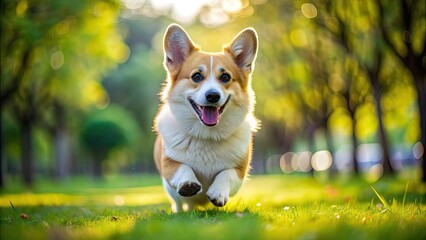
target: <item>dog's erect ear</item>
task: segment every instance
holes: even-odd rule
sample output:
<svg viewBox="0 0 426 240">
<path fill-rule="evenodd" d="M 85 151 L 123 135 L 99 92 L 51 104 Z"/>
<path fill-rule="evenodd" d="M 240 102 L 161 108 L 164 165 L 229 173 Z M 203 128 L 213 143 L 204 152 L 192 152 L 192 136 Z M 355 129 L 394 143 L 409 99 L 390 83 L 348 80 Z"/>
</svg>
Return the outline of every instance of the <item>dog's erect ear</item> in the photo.
<svg viewBox="0 0 426 240">
<path fill-rule="evenodd" d="M 254 68 L 254 61 L 256 57 L 258 45 L 258 39 L 256 31 L 252 28 L 247 28 L 242 31 L 234 38 L 229 46 L 224 49 L 226 51 L 230 53 L 233 57 L 236 64 L 245 71 L 248 71 L 248 74 L 252 72 Z"/>
<path fill-rule="evenodd" d="M 171 24 L 167 29 L 164 38 L 164 50 L 165 58 L 164 63 L 166 67 L 170 70 L 172 70 L 180 66 L 189 55 L 192 51 L 197 50 L 190 38 L 186 32 L 183 28 L 176 24 Z"/>
</svg>

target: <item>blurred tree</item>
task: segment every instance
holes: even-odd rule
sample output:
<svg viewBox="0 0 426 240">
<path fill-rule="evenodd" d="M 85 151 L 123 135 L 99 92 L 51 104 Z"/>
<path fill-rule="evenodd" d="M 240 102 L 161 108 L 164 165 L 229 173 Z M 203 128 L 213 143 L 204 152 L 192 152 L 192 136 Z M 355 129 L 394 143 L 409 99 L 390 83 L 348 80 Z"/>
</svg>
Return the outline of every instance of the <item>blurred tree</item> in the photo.
<svg viewBox="0 0 426 240">
<path fill-rule="evenodd" d="M 94 121 L 89 123 L 83 128 L 82 133 L 82 140 L 86 147 L 92 154 L 94 163 L 93 168 L 93 173 L 96 178 L 102 176 L 102 163 L 106 158 L 108 153 L 115 148 L 125 145 L 126 141 L 125 136 L 122 130 L 117 123 L 110 121 L 105 120 L 103 121 Z"/>
<path fill-rule="evenodd" d="M 132 113 L 139 127 L 141 138 L 145 141 L 136 148 L 136 158 L 138 159 L 136 169 L 144 171 L 155 171 L 155 166 L 152 157 L 153 144 L 155 140 L 155 134 L 152 130 L 153 119 L 156 113 L 159 102 L 158 95 L 162 83 L 166 76 L 162 63 L 163 60 L 161 40 L 159 41 L 159 37 L 162 32 L 158 29 L 164 29 L 167 23 L 162 19 L 152 19 L 142 16 L 126 19 L 119 24 L 127 31 L 126 43 L 131 50 L 131 54 L 126 64 L 121 65 L 104 78 L 102 83 L 110 98 L 111 104 L 117 104 Z"/>
<path fill-rule="evenodd" d="M 11 111 L 20 124 L 22 144 L 22 158 L 23 176 L 26 184 L 30 185 L 33 180 L 33 155 L 32 132 L 36 124 L 50 131 L 53 137 L 56 151 L 57 166 L 57 177 L 63 177 L 66 173 L 67 151 L 68 143 L 67 116 L 79 109 L 85 109 L 95 103 L 99 107 L 105 107 L 108 103 L 108 97 L 98 82 L 105 71 L 126 60 L 128 51 L 116 26 L 116 21 L 118 6 L 114 1 L 71 2 L 67 1 L 7 1 L 2 3 L 1 36 L 1 99 L 2 111 Z"/>
<path fill-rule="evenodd" d="M 401 62 L 409 71 L 415 87 L 417 95 L 417 103 L 419 111 L 420 123 L 420 141 L 423 147 L 426 148 L 426 38 L 426 27 L 425 23 L 426 15 L 426 5 L 424 0 L 413 0 L 409 1 L 403 0 L 395 1 L 379 0 L 375 0 L 378 12 L 378 22 L 381 35 L 387 47 Z M 423 182 L 426 182 L 426 163 L 424 153 L 421 160 L 423 173 L 422 178 Z"/>
<path fill-rule="evenodd" d="M 80 138 L 84 146 L 91 154 L 93 162 L 93 174 L 97 177 L 102 176 L 102 164 L 107 158 L 112 151 L 118 148 L 138 148 L 140 143 L 138 135 L 140 131 L 132 116 L 126 111 L 117 105 L 113 105 L 104 110 L 93 111 L 87 118 L 84 123 L 80 134 Z"/>
<path fill-rule="evenodd" d="M 330 72 L 336 72 L 335 78 L 330 78 L 330 84 L 332 89 L 343 97 L 345 101 L 345 105 L 352 120 L 351 129 L 353 170 L 356 175 L 359 172 L 358 161 L 356 150 L 359 144 L 358 138 L 356 132 L 356 119 L 355 114 L 358 106 L 365 102 L 366 95 L 361 93 L 363 92 L 358 90 L 357 83 L 362 82 L 359 78 L 359 64 L 353 53 L 351 43 L 353 36 L 351 36 L 351 31 L 340 15 L 347 16 L 347 12 L 352 10 L 350 8 L 338 7 L 335 2 L 328 1 L 317 4 L 319 15 L 315 20 L 315 22 L 319 27 L 319 29 L 326 29 L 326 32 L 321 36 L 332 39 L 333 43 L 327 50 L 334 52 L 335 56 L 332 61 Z"/>
<path fill-rule="evenodd" d="M 383 162 L 384 172 L 388 174 L 393 173 L 393 169 L 390 163 L 390 149 L 383 122 L 383 113 L 381 105 L 381 99 L 383 87 L 380 81 L 380 72 L 382 68 L 383 56 L 380 39 L 378 36 L 379 31 L 374 23 L 374 15 L 370 9 L 375 7 L 369 2 L 366 4 L 361 4 L 357 2 L 327 1 L 319 3 L 322 15 L 316 22 L 319 26 L 327 31 L 335 41 L 345 50 L 346 54 L 356 61 L 359 66 L 365 71 L 371 84 L 373 92 L 379 125 L 379 141 L 383 149 Z M 345 94 L 349 109 L 352 116 L 351 103 L 348 94 Z M 354 164 L 356 170 L 357 168 L 356 155 L 354 152 Z M 330 19 L 333 19 L 338 23 L 334 25 L 330 24 Z M 354 150 L 355 151 L 356 136 L 353 136 Z M 360 49 L 356 46 L 363 46 L 363 49 Z"/>
<path fill-rule="evenodd" d="M 424 62 L 425 50 L 425 28 L 424 24 L 425 14 L 425 6 L 424 1 L 378 1 L 368 1 L 363 4 L 358 2 L 346 3 L 339 1 L 328 1 L 324 12 L 328 13 L 322 20 L 320 25 L 327 28 L 333 35 L 337 36 L 338 41 L 350 55 L 355 56 L 358 62 L 368 74 L 374 93 L 378 115 L 381 144 L 384 149 L 384 160 L 389 159 L 389 145 L 384 128 L 381 96 L 388 83 L 382 77 L 387 67 L 383 63 L 386 59 L 388 50 L 400 59 L 403 65 L 408 68 L 412 76 L 413 84 L 417 92 L 417 98 L 420 120 L 420 141 L 425 147 L 426 124 L 425 67 Z M 384 167 L 386 172 L 392 171 L 391 165 L 385 160 Z M 326 23 L 335 18 L 338 28 L 333 30 L 333 25 Z M 423 180 L 426 181 L 426 164 L 423 164 Z M 364 49 L 353 47 L 357 45 Z"/>
</svg>

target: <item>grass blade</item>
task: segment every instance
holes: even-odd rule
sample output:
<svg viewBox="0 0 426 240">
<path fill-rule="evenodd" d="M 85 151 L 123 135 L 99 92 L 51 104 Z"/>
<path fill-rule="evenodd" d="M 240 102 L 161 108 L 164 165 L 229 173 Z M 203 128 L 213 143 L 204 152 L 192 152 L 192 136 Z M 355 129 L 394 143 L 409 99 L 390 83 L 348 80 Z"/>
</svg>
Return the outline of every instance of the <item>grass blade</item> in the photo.
<svg viewBox="0 0 426 240">
<path fill-rule="evenodd" d="M 408 189 L 409 182 L 408 180 L 406 185 L 404 194 L 403 199 L 402 205 L 404 208 L 405 205 L 406 197 Z"/>
<path fill-rule="evenodd" d="M 392 211 L 390 210 L 390 206 L 389 204 L 384 197 L 375 190 L 373 186 L 371 186 L 372 189 L 375 193 L 381 202 L 388 210 L 388 211 Z"/>
<path fill-rule="evenodd" d="M 16 209 L 11 201 L 9 201 L 12 208 L 18 216 L 19 218 L 20 216 L 20 215 Z"/>
</svg>

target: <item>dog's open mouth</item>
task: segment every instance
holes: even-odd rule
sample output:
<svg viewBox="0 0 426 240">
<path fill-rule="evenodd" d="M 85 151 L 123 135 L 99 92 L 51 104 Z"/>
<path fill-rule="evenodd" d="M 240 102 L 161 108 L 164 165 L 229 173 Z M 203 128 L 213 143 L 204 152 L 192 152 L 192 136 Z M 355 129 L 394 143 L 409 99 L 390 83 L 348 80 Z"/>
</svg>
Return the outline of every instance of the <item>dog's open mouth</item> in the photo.
<svg viewBox="0 0 426 240">
<path fill-rule="evenodd" d="M 195 112 L 198 116 L 202 123 L 207 126 L 214 126 L 218 124 L 219 123 L 220 115 L 223 111 L 230 99 L 230 95 L 222 106 L 202 106 L 197 104 L 190 98 L 188 98 L 189 101 Z"/>
</svg>

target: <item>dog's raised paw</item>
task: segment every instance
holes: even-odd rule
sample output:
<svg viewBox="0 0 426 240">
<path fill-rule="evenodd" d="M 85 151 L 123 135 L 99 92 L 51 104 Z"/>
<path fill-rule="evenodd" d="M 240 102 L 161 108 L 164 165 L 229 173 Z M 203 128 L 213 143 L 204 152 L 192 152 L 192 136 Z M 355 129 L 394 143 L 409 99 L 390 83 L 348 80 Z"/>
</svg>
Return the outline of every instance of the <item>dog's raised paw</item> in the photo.
<svg viewBox="0 0 426 240">
<path fill-rule="evenodd" d="M 217 207 L 223 207 L 227 202 L 229 198 L 228 195 L 224 194 L 219 193 L 221 192 L 213 191 L 215 192 L 208 191 L 206 195 L 212 204 Z"/>
<path fill-rule="evenodd" d="M 201 192 L 201 186 L 200 184 L 195 182 L 187 181 L 188 182 L 184 182 L 179 188 L 178 193 L 180 196 L 187 197 L 193 196 L 200 192 Z"/>
<path fill-rule="evenodd" d="M 216 199 L 217 198 L 211 199 L 209 197 L 209 199 L 214 206 L 219 207 L 223 207 L 226 203 L 227 202 L 223 199 L 218 198 Z"/>
</svg>

